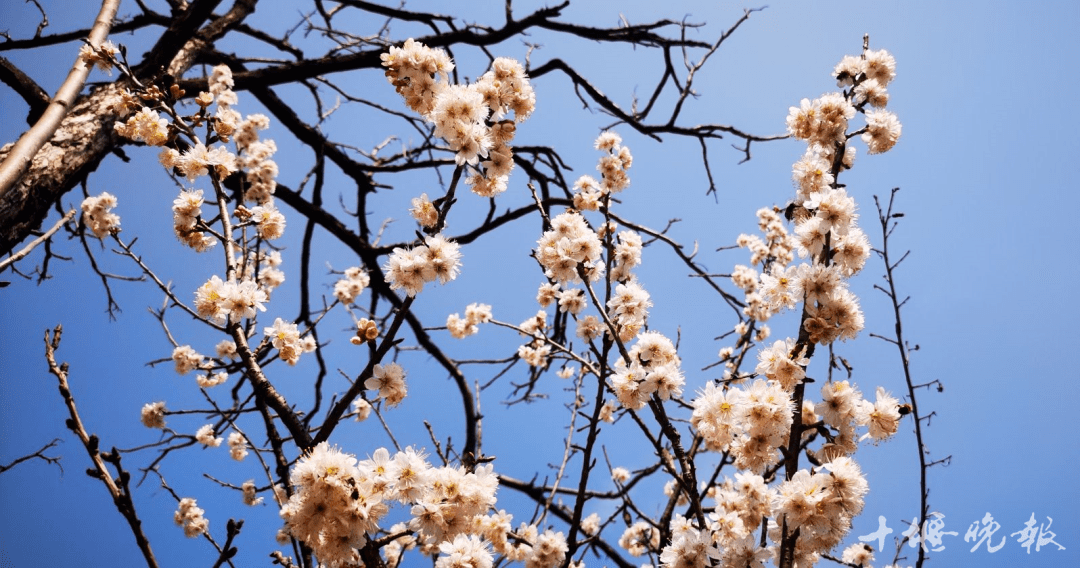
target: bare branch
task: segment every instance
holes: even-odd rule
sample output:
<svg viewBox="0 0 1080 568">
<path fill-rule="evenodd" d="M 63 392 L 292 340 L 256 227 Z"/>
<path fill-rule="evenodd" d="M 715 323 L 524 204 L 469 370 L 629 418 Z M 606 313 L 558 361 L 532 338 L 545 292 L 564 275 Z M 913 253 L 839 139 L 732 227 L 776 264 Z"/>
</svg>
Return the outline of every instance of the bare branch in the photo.
<svg viewBox="0 0 1080 568">
<path fill-rule="evenodd" d="M 18 458 L 6 465 L 0 464 L 0 474 L 4 473 L 19 464 L 34 459 L 40 459 L 48 463 L 57 465 L 63 474 L 63 467 L 60 461 L 61 456 L 51 457 L 44 454 L 45 451 L 54 447 L 62 440 L 55 438 L 38 450 L 30 454 Z"/>
<path fill-rule="evenodd" d="M 0 273 L 9 266 L 28 255 L 32 250 L 46 241 L 64 225 L 74 218 L 76 211 L 72 208 L 51 228 L 39 237 L 14 254 L 0 262 Z"/>
<path fill-rule="evenodd" d="M 130 476 L 121 466 L 119 453 L 115 448 L 110 452 L 100 452 L 98 436 L 87 433 L 77 409 L 68 382 L 68 364 L 57 364 L 55 353 L 59 346 L 62 332 L 62 325 L 57 324 L 51 336 L 47 330 L 44 338 L 46 359 L 50 371 L 58 380 L 61 395 L 65 401 L 70 417 L 67 422 L 68 426 L 81 441 L 94 465 L 94 469 L 87 471 L 90 475 L 102 481 L 115 503 L 119 512 L 126 519 L 147 564 L 151 568 L 158 566 L 148 540 L 141 527 L 141 521 L 137 515 L 128 484 Z M 105 462 L 111 463 L 116 470 L 118 477 L 114 479 Z"/>
</svg>

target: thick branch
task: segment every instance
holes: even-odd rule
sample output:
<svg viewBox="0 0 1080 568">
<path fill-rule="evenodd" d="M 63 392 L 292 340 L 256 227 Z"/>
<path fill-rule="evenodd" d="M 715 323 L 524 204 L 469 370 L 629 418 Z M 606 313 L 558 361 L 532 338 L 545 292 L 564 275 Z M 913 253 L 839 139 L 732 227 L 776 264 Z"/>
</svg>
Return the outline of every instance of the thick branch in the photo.
<svg viewBox="0 0 1080 568">
<path fill-rule="evenodd" d="M 194 0 L 180 16 L 174 19 L 149 52 L 146 58 L 134 69 L 136 76 L 143 77 L 152 76 L 163 70 L 192 38 L 196 32 L 212 15 L 213 10 L 220 4 L 221 0 Z"/>
<path fill-rule="evenodd" d="M 81 57 L 77 57 L 66 79 L 36 125 L 22 136 L 0 164 L 0 198 L 4 197 L 28 171 L 35 156 L 58 129 L 62 121 L 72 107 L 88 76 L 91 68 Z M 88 39 L 91 45 L 97 47 L 105 41 L 112 21 L 119 5 L 119 0 L 104 0 Z"/>
</svg>

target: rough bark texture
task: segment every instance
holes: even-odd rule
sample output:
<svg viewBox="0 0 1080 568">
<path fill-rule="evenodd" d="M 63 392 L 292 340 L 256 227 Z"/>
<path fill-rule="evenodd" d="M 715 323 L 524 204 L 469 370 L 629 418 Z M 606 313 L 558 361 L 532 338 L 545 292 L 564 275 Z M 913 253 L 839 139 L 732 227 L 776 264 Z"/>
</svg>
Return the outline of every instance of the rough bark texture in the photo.
<svg viewBox="0 0 1080 568">
<path fill-rule="evenodd" d="M 34 157 L 29 169 L 18 183 L 0 197 L 0 255 L 10 253 L 18 243 L 40 227 L 52 205 L 96 168 L 103 158 L 124 142 L 115 133 L 113 126 L 117 118 L 111 107 L 123 81 L 100 87 L 76 101 L 53 136 Z M 139 66 L 136 75 L 145 81 L 166 69 L 177 78 L 187 71 L 201 52 L 255 10 L 255 0 L 238 0 L 224 16 L 218 17 L 201 29 L 221 0 L 201 0 L 175 17 L 169 28 Z M 13 144 L 0 148 L 0 163 L 8 156 Z"/>
<path fill-rule="evenodd" d="M 120 143 L 113 129 L 116 116 L 110 109 L 118 89 L 116 85 L 110 84 L 97 89 L 89 95 L 79 100 L 63 120 L 52 139 L 36 154 L 28 171 L 19 182 L 0 198 L 0 254 L 8 253 L 29 234 L 40 227 L 52 205 L 97 167 L 101 160 Z M 7 144 L 0 151 L 0 162 L 5 158 L 14 144 Z"/>
</svg>

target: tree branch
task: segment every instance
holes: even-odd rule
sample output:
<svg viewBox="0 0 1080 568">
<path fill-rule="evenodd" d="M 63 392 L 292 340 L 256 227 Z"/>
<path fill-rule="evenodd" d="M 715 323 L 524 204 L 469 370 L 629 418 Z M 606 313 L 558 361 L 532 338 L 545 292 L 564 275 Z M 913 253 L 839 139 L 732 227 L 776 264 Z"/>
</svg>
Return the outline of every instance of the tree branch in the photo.
<svg viewBox="0 0 1080 568">
<path fill-rule="evenodd" d="M 72 107 L 88 76 L 91 68 L 81 57 L 77 57 L 66 79 L 57 92 L 37 123 L 23 135 L 0 164 L 0 198 L 10 191 L 28 170 L 35 156 L 56 131 L 64 117 Z M 105 41 L 119 5 L 119 0 L 104 0 L 88 39 L 89 44 L 96 48 Z"/>
</svg>

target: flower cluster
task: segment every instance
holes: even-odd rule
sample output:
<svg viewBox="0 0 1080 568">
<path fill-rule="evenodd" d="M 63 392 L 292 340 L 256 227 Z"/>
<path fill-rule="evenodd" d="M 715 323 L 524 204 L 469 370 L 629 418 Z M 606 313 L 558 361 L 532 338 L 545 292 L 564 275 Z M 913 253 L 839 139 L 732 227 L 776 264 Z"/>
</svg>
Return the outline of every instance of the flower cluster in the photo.
<svg viewBox="0 0 1080 568">
<path fill-rule="evenodd" d="M 248 455 L 247 442 L 243 435 L 238 432 L 234 431 L 228 435 L 228 443 L 230 451 L 230 456 L 236 461 L 241 461 Z"/>
<path fill-rule="evenodd" d="M 475 535 L 460 534 L 455 536 L 453 542 L 444 542 L 439 545 L 439 551 L 442 555 L 435 563 L 435 568 L 491 568 L 493 564 L 493 557 L 487 544 L 481 539 Z"/>
<path fill-rule="evenodd" d="M 178 374 L 183 375 L 201 367 L 203 363 L 204 357 L 188 345 L 175 347 L 172 355 L 172 359 L 175 364 L 175 369 Z"/>
<path fill-rule="evenodd" d="M 618 541 L 618 545 L 625 550 L 631 555 L 637 557 L 641 556 L 659 549 L 660 539 L 660 531 L 654 526 L 644 521 L 639 521 L 626 529 Z"/>
<path fill-rule="evenodd" d="M 377 324 L 373 321 L 362 317 L 357 323 L 357 330 L 356 335 L 350 338 L 350 343 L 357 345 L 361 345 L 367 343 L 372 343 L 378 338 L 380 333 L 378 329 Z"/>
<path fill-rule="evenodd" d="M 197 441 L 207 447 L 219 447 L 224 440 L 220 437 L 215 437 L 214 425 L 210 424 L 203 425 L 205 426 L 200 427 L 195 436 Z"/>
<path fill-rule="evenodd" d="M 607 303 L 609 317 L 618 331 L 620 340 L 626 342 L 636 337 L 645 324 L 648 314 L 648 308 L 652 307 L 649 293 L 639 284 L 635 281 L 628 281 L 617 286 L 613 295 Z"/>
<path fill-rule="evenodd" d="M 542 368 L 546 367 L 552 348 L 544 335 L 547 328 L 547 311 L 539 310 L 536 315 L 522 322 L 519 327 L 522 333 L 530 337 L 529 342 L 519 347 L 516 354 L 531 367 Z"/>
<path fill-rule="evenodd" d="M 157 111 L 143 106 L 137 113 L 131 116 L 124 122 L 117 121 L 114 125 L 115 132 L 121 136 L 136 141 L 145 143 L 150 146 L 162 146 L 170 139 L 168 121 L 160 116 Z"/>
<path fill-rule="evenodd" d="M 744 314 L 751 319 L 736 326 L 741 348 L 749 348 L 751 326 L 804 303 L 800 337 L 776 341 L 759 352 L 755 372 L 758 378 L 746 386 L 736 386 L 734 347 L 720 351 L 727 366 L 724 385 L 709 383 L 694 401 L 691 423 L 709 450 L 730 452 L 738 468 L 747 471 L 711 491 L 718 505 L 710 516 L 704 541 L 697 526 L 672 521 L 672 542 L 660 556 L 671 565 L 698 565 L 691 560 L 708 556 L 724 566 L 758 565 L 777 556 L 779 547 L 763 547 L 754 533 L 768 517 L 769 538 L 778 544 L 798 529 L 793 552 L 796 565 L 813 565 L 823 553 L 838 545 L 851 528 L 851 519 L 861 511 L 867 484 L 858 466 L 851 458 L 860 439 L 881 440 L 896 432 L 900 416 L 898 400 L 879 387 L 876 403 L 869 403 L 849 381 L 831 381 L 822 386 L 820 403 L 800 398 L 800 424 L 794 424 L 795 392 L 800 393 L 814 345 L 852 338 L 863 328 L 863 315 L 845 280 L 861 270 L 870 252 L 869 242 L 857 225 L 856 203 L 836 177 L 854 164 L 854 150 L 847 145 L 849 124 L 858 112 L 866 115 L 867 127 L 863 132 L 872 154 L 887 150 L 899 135 L 899 128 L 873 126 L 896 119 L 884 110 L 866 111 L 864 106 L 883 107 L 889 99 L 884 86 L 895 76 L 895 63 L 886 52 L 867 52 L 863 58 L 846 57 L 836 69 L 838 83 L 851 88 L 791 108 L 787 123 L 789 134 L 808 143 L 806 154 L 792 167 L 797 196 L 786 213 L 795 224 L 794 235 L 786 233 L 777 208 L 758 211 L 759 225 L 766 238 L 741 234 L 737 243 L 751 251 L 751 264 L 763 269 L 737 265 L 731 280 L 746 293 Z M 803 441 L 815 433 L 824 433 L 825 441 L 813 454 L 813 463 L 825 464 L 813 470 L 788 471 L 790 479 L 769 490 L 760 476 L 781 459 L 780 448 L 789 445 L 794 427 L 801 428 Z M 843 560 L 866 559 L 853 549 Z M 796 253 L 809 261 L 790 267 Z M 756 340 L 767 338 L 767 328 L 762 325 Z M 869 430 L 859 439 L 857 427 Z"/>
<path fill-rule="evenodd" d="M 453 62 L 446 52 L 440 49 L 432 49 L 410 38 L 404 42 L 402 47 L 391 46 L 387 53 L 380 56 L 388 80 L 402 97 L 409 108 L 423 116 L 433 112 L 436 94 L 447 86 L 450 72 L 455 68 Z"/>
<path fill-rule="evenodd" d="M 795 385 L 805 379 L 805 367 L 809 364 L 809 360 L 803 356 L 806 352 L 805 347 L 796 352 L 796 341 L 790 338 L 785 340 L 778 340 L 770 347 L 759 352 L 757 365 L 754 371 L 759 375 L 778 382 L 786 391 L 792 391 Z"/>
<path fill-rule="evenodd" d="M 110 72 L 116 55 L 120 50 L 110 41 L 104 41 L 96 48 L 90 44 L 85 44 L 80 47 L 79 56 L 87 65 L 95 65 L 102 71 Z"/>
<path fill-rule="evenodd" d="M 537 260 L 545 270 L 545 276 L 558 282 L 581 282 L 580 271 L 584 271 L 591 281 L 596 281 L 602 276 L 604 268 L 601 258 L 602 244 L 598 236 L 579 213 L 567 211 L 551 219 L 551 229 L 545 232 L 538 241 L 535 256 Z"/>
<path fill-rule="evenodd" d="M 665 547 L 660 555 L 661 566 L 676 568 L 695 568 L 708 566 L 711 558 L 717 556 L 716 549 L 712 545 L 709 533 L 698 529 L 677 514 L 672 523 L 673 529 L 678 522 L 677 529 L 672 531 L 672 540 L 670 545 Z"/>
<path fill-rule="evenodd" d="M 893 114 L 882 109 L 887 105 L 889 97 L 885 87 L 895 76 L 895 60 L 886 50 L 866 51 L 863 57 L 846 56 L 835 68 L 834 73 L 839 87 L 851 87 L 843 93 L 830 93 L 812 101 L 803 98 L 799 107 L 792 107 L 787 122 L 789 131 L 795 138 L 807 140 L 811 147 L 811 152 L 831 165 L 836 144 L 843 145 L 848 120 L 854 117 L 855 111 L 865 112 L 867 125 L 862 134 L 862 140 L 868 144 L 870 154 L 882 153 L 892 148 L 901 134 L 901 125 Z M 851 155 L 841 154 L 845 167 L 850 167 Z M 863 111 L 866 104 L 878 110 Z"/>
<path fill-rule="evenodd" d="M 196 290 L 195 305 L 197 311 L 201 316 L 214 319 L 219 322 L 224 322 L 227 317 L 231 317 L 233 321 L 238 321 L 243 318 L 250 318 L 256 316 L 256 310 L 267 311 L 263 304 L 269 300 L 266 291 L 254 281 L 249 279 L 242 280 L 238 284 L 234 279 L 224 283 L 218 276 L 214 276 L 202 286 Z"/>
<path fill-rule="evenodd" d="M 474 334 L 478 332 L 478 324 L 487 322 L 492 319 L 491 306 L 487 304 L 473 303 L 466 307 L 464 319 L 457 313 L 449 315 L 447 319 L 447 328 L 453 337 L 461 339 Z"/>
<path fill-rule="evenodd" d="M 731 559 L 740 557 L 747 552 L 756 552 L 756 546 L 744 539 L 761 526 L 762 520 L 772 514 L 772 508 L 777 492 L 767 486 L 762 476 L 751 472 L 737 472 L 733 479 L 727 479 L 714 490 L 712 496 L 716 503 L 716 510 L 710 515 L 711 527 L 728 550 L 727 557 Z"/>
<path fill-rule="evenodd" d="M 352 267 L 344 271 L 344 277 L 336 282 L 334 286 L 334 296 L 343 304 L 348 305 L 353 303 L 358 296 L 360 296 L 370 283 L 370 278 L 367 272 L 363 268 L 357 267 Z"/>
<path fill-rule="evenodd" d="M 575 288 L 560 289 L 561 285 L 545 282 L 539 287 L 536 299 L 539 305 L 544 308 L 548 307 L 554 302 L 560 312 L 569 313 L 576 316 L 582 312 L 587 305 L 584 290 Z"/>
<path fill-rule="evenodd" d="M 745 302 L 744 314 L 759 322 L 767 321 L 771 316 L 793 307 L 802 299 L 798 281 L 793 274 L 794 268 L 787 266 L 794 258 L 793 251 L 798 245 L 787 231 L 776 208 L 761 208 L 757 213 L 759 227 L 764 235 L 764 240 L 756 235 L 742 234 L 735 240 L 737 245 L 751 251 L 751 265 L 761 264 L 768 268 L 760 274 L 753 268 L 737 264 L 732 274 L 733 283 L 745 292 Z"/>
<path fill-rule="evenodd" d="M 900 417 L 898 400 L 881 387 L 876 389 L 876 401 L 872 403 L 864 399 L 861 392 L 847 381 L 836 381 L 823 384 L 821 391 L 822 400 L 818 402 L 814 410 L 815 415 L 819 415 L 825 424 L 836 430 L 837 434 L 816 453 L 820 461 L 827 462 L 836 457 L 850 455 L 857 449 L 857 441 L 869 438 L 875 442 L 888 438 L 897 431 Z M 869 431 L 860 438 L 856 438 L 855 427 L 867 427 Z"/>
<path fill-rule="evenodd" d="M 358 398 L 352 402 L 353 411 L 355 414 L 355 420 L 358 422 L 364 422 L 370 415 L 372 408 L 371 404 L 366 400 L 362 398 Z"/>
<path fill-rule="evenodd" d="M 791 480 L 783 482 L 775 489 L 769 488 L 761 476 L 751 473 L 737 473 L 734 480 L 727 479 L 710 492 L 716 503 L 715 511 L 708 515 L 706 530 L 700 530 L 679 514 L 671 522 L 672 542 L 660 553 L 664 566 L 706 566 L 711 558 L 719 566 L 764 566 L 770 559 L 775 561 L 776 547 L 761 547 L 756 532 L 766 518 L 783 519 L 789 532 L 797 528 L 801 531 L 794 551 L 799 565 L 815 565 L 819 552 L 834 548 L 851 527 L 851 519 L 861 511 L 868 486 L 858 465 L 848 458 L 841 458 L 816 470 L 799 470 Z M 781 526 L 769 521 L 769 537 L 779 543 Z M 646 547 L 639 541 L 639 550 Z"/>
<path fill-rule="evenodd" d="M 437 567 L 475 567 L 493 565 L 493 552 L 535 568 L 554 568 L 564 561 L 567 548 L 564 535 L 548 530 L 541 534 L 535 525 L 522 524 L 516 532 L 511 530 L 512 517 L 503 511 L 493 512 L 499 482 L 490 465 L 483 465 L 470 472 L 463 467 L 431 467 L 423 453 L 409 447 L 393 455 L 384 448 L 377 449 L 368 460 L 360 460 L 324 443 L 299 459 L 289 478 L 296 490 L 281 510 L 287 532 L 312 548 L 321 563 L 331 568 L 355 564 L 360 557 L 358 551 L 379 528 L 379 522 L 388 512 L 393 501 L 409 507 L 410 519 L 391 528 L 390 534 L 412 533 L 396 540 L 385 548 L 388 559 L 398 559 L 403 549 L 419 545 L 427 555 L 438 556 Z"/>
<path fill-rule="evenodd" d="M 203 517 L 204 510 L 198 507 L 194 498 L 182 498 L 179 503 L 177 510 L 174 515 L 174 521 L 178 526 L 182 526 L 186 537 L 193 538 L 206 533 L 208 529 L 208 520 Z"/>
<path fill-rule="evenodd" d="M 855 200 L 836 181 L 837 174 L 853 165 L 854 148 L 847 145 L 848 122 L 858 112 L 864 112 L 867 122 L 864 137 L 870 147 L 870 153 L 879 153 L 891 147 L 901 133 L 895 117 L 886 111 L 863 111 L 864 104 L 883 106 L 888 97 L 882 94 L 885 86 L 895 75 L 895 60 L 884 51 L 868 52 L 863 58 L 847 57 L 837 66 L 835 74 L 840 85 L 853 87 L 843 93 L 830 93 L 812 102 L 804 99 L 799 107 L 792 107 L 787 121 L 789 134 L 808 143 L 808 150 L 792 169 L 798 195 L 789 210 L 795 221 L 795 247 L 802 258 L 810 257 L 814 263 L 791 268 L 783 260 L 772 262 L 768 273 L 761 276 L 762 294 L 751 297 L 753 286 L 744 286 L 748 291 L 747 314 L 761 321 L 779 309 L 793 307 L 801 293 L 806 304 L 804 327 L 811 343 L 828 344 L 837 339 L 851 339 L 863 328 L 863 317 L 856 298 L 847 288 L 845 279 L 860 271 L 870 253 L 869 241 L 858 227 Z M 771 261 L 772 257 L 755 250 L 754 260 Z M 747 238 L 752 251 L 756 243 Z"/>
<path fill-rule="evenodd" d="M 141 411 L 141 421 L 144 426 L 148 428 L 165 429 L 165 415 L 167 411 L 164 401 L 159 401 L 152 403 L 148 403 L 144 405 Z"/>
<path fill-rule="evenodd" d="M 273 239 L 280 237 L 285 225 L 284 216 L 275 208 L 272 195 L 276 187 L 277 165 L 270 157 L 277 151 L 273 140 L 260 140 L 257 131 L 268 128 L 270 120 L 263 114 L 254 114 L 244 118 L 232 107 L 238 102 L 231 70 L 224 64 L 213 68 L 209 81 L 209 92 L 202 92 L 195 100 L 200 108 L 199 113 L 190 117 L 193 124 L 206 123 L 217 140 L 225 144 L 234 139 L 238 153 L 233 153 L 223 144 L 208 146 L 196 137 L 181 122 L 171 127 L 155 110 L 145 107 L 122 123 L 114 126 L 119 135 L 155 146 L 165 145 L 172 139 L 170 130 L 190 133 L 191 143 L 178 149 L 167 146 L 159 155 L 159 161 L 165 168 L 179 172 L 190 182 L 213 171 L 218 179 L 222 180 L 238 171 L 246 172 L 244 200 L 259 204 L 251 210 L 239 206 L 235 214 L 243 221 L 251 220 L 260 238 Z M 174 204 L 174 228 L 181 241 L 200 252 L 209 248 L 215 242 L 195 228 L 202 202 L 202 191 L 183 191 Z M 117 106 L 123 116 L 137 98 L 124 90 Z M 216 102 L 217 106 L 213 115 L 208 113 L 208 108 Z M 149 92 L 146 97 L 155 98 Z"/>
<path fill-rule="evenodd" d="M 203 190 L 182 190 L 178 197 L 174 200 L 172 209 L 174 217 L 174 231 L 178 239 L 186 245 L 194 249 L 198 252 L 203 252 L 214 246 L 217 241 L 200 230 L 197 226 L 201 215 L 201 208 L 204 202 Z"/>
<path fill-rule="evenodd" d="M 219 179 L 224 179 L 239 169 L 236 156 L 224 146 L 220 145 L 210 148 L 199 142 L 184 152 L 179 154 L 174 150 L 170 152 L 163 152 L 159 158 L 163 165 L 168 168 L 176 167 L 191 183 L 200 176 L 209 175 L 210 170 L 214 170 L 215 174 Z"/>
<path fill-rule="evenodd" d="M 278 165 L 270 158 L 276 153 L 277 147 L 273 140 L 260 140 L 256 131 L 269 128 L 269 119 L 263 114 L 254 114 L 249 116 L 239 124 L 235 140 L 240 153 L 238 160 L 239 168 L 245 172 L 246 186 L 244 197 L 245 202 L 254 202 L 264 205 L 272 204 L 272 196 L 276 189 L 276 178 L 278 174 Z"/>
<path fill-rule="evenodd" d="M 81 208 L 83 215 L 83 222 L 93 233 L 99 239 L 119 231 L 120 227 L 120 217 L 111 211 L 117 204 L 116 196 L 104 191 L 101 195 L 86 197 L 81 204 Z"/>
<path fill-rule="evenodd" d="M 831 549 L 840 543 L 851 527 L 851 519 L 862 511 L 868 485 L 857 463 L 846 457 L 838 457 L 818 470 L 799 470 L 792 478 L 779 485 L 773 500 L 772 512 L 775 518 L 784 520 L 789 532 L 798 529 L 799 537 L 795 547 L 796 562 L 800 565 L 813 565 L 820 553 Z M 773 525 L 774 540 L 779 540 L 780 527 Z"/>
<path fill-rule="evenodd" d="M 420 197 L 412 198 L 411 203 L 410 214 L 422 227 L 426 228 L 435 226 L 438 220 L 439 212 L 434 203 L 430 201 L 426 193 L 422 193 Z"/>
<path fill-rule="evenodd" d="M 272 240 L 279 238 L 283 235 L 286 220 L 284 216 L 276 207 L 273 201 L 270 197 L 261 205 L 248 209 L 242 206 L 238 207 L 235 213 L 237 217 L 254 223 L 258 236 L 263 239 Z"/>
<path fill-rule="evenodd" d="M 254 480 L 249 480 L 244 482 L 241 487 L 244 504 L 251 506 L 262 504 L 263 498 L 257 496 L 257 488 L 255 485 Z"/>
<path fill-rule="evenodd" d="M 609 195 L 619 192 L 629 186 L 630 181 L 626 171 L 632 166 L 633 158 L 628 147 L 621 145 L 622 139 L 618 134 L 609 131 L 601 134 L 594 143 L 596 149 L 606 152 L 600 159 L 597 168 L 601 175 L 601 181 L 587 175 L 582 176 L 574 183 L 574 207 L 580 210 L 587 210 L 596 211 Z"/>
<path fill-rule="evenodd" d="M 376 364 L 373 368 L 373 376 L 367 379 L 364 384 L 367 389 L 378 390 L 378 398 L 383 399 L 388 407 L 397 406 L 405 397 L 407 393 L 407 387 L 405 381 L 405 371 L 399 364 L 391 362 L 385 365 Z"/>
<path fill-rule="evenodd" d="M 457 85 L 449 84 L 449 73 L 455 66 L 444 50 L 430 48 L 409 38 L 401 47 L 393 46 L 381 56 L 387 78 L 411 109 L 417 112 L 434 125 L 434 135 L 444 139 L 455 154 L 455 161 L 460 166 L 467 164 L 473 167 L 474 173 L 466 178 L 466 182 L 478 196 L 493 197 L 505 191 L 509 175 L 514 165 L 511 143 L 516 131 L 516 123 L 526 120 L 535 108 L 535 95 L 521 64 L 513 59 L 500 57 L 493 60 L 491 68 L 473 84 Z"/>
<path fill-rule="evenodd" d="M 290 482 L 298 489 L 280 511 L 289 533 L 309 545 L 323 564 L 333 568 L 358 562 L 359 556 L 356 550 L 366 544 L 366 535 L 377 530 L 379 520 L 389 509 L 382 501 L 382 494 L 374 488 L 374 480 L 362 477 L 355 458 L 323 443 L 298 461 L 290 476 Z"/>
<path fill-rule="evenodd" d="M 849 87 L 853 102 L 860 108 L 867 105 L 878 109 L 865 112 L 867 125 L 861 139 L 868 145 L 870 154 L 881 153 L 893 148 L 901 133 L 901 126 L 895 115 L 890 112 L 882 110 L 888 104 L 889 96 L 886 87 L 896 76 L 896 63 L 894 57 L 885 50 L 867 50 L 863 57 L 846 56 L 835 68 L 834 73 L 839 87 Z"/>
<path fill-rule="evenodd" d="M 220 385 L 227 381 L 229 375 L 224 370 L 216 373 L 207 372 L 207 373 L 198 375 L 196 380 L 199 387 L 204 388 L 208 388 Z"/>
<path fill-rule="evenodd" d="M 440 234 L 425 237 L 425 245 L 420 245 L 410 249 L 395 248 L 384 268 L 387 280 L 393 290 L 404 288 L 409 297 L 413 297 L 423 289 L 425 283 L 438 279 L 442 285 L 456 278 L 460 270 L 460 258 L 459 245 L 452 241 L 447 240 Z"/>
<path fill-rule="evenodd" d="M 258 252 L 259 264 L 257 280 L 268 294 L 274 289 L 281 285 L 285 280 L 285 273 L 279 268 L 283 260 L 279 251 L 268 251 L 263 250 Z"/>
<path fill-rule="evenodd" d="M 786 443 L 793 416 L 793 404 L 789 393 L 776 381 L 754 380 L 748 388 L 731 387 L 725 390 L 711 383 L 707 385 L 693 402 L 694 409 L 691 422 L 694 427 L 703 438 L 708 448 L 717 451 L 730 451 L 735 457 L 737 467 L 759 473 L 779 460 L 778 448 Z"/>
<path fill-rule="evenodd" d="M 637 341 L 628 351 L 630 363 L 621 358 L 615 362 L 615 373 L 612 377 L 612 387 L 622 406 L 634 410 L 642 408 L 655 393 L 661 400 L 667 400 L 673 396 L 680 397 L 685 380 L 680 367 L 681 362 L 671 341 L 658 332 L 647 331 L 640 334 Z"/>
<path fill-rule="evenodd" d="M 760 525 L 762 515 L 786 519 L 788 530 L 801 527 L 796 552 L 811 566 L 816 553 L 832 549 L 850 529 L 852 517 L 860 512 L 867 486 L 858 465 L 848 457 L 855 449 L 854 427 L 867 424 L 871 432 L 863 436 L 880 439 L 894 433 L 900 418 L 895 399 L 879 388 L 877 404 L 869 404 L 847 381 L 827 382 L 822 389 L 823 401 L 815 406 L 809 403 L 804 409 L 804 423 L 814 423 L 820 414 L 824 423 L 838 431 L 833 440 L 814 453 L 825 464 L 821 470 L 801 470 L 775 492 L 766 488 L 759 475 L 739 473 L 735 485 L 728 484 L 714 492 L 718 511 L 712 515 L 714 540 L 728 545 L 719 547 L 725 559 L 740 558 L 731 566 L 745 566 L 745 554 L 756 555 L 752 532 Z M 776 412 L 775 401 L 790 401 L 777 380 L 757 380 L 746 390 L 734 388 L 723 390 L 710 383 L 694 403 L 693 425 L 703 437 L 707 448 L 718 450 L 730 450 L 740 468 L 759 473 L 778 458 L 776 448 L 786 443 L 784 438 L 791 423 L 791 407 Z M 778 341 L 769 351 L 780 354 L 791 352 L 788 342 Z M 686 551 L 673 539 L 674 554 Z M 778 531 L 773 523 L 772 539 L 779 542 Z M 776 365 L 767 356 L 762 365 Z M 690 538 L 686 545 L 697 543 Z"/>
<path fill-rule="evenodd" d="M 552 348 L 546 341 L 540 338 L 536 338 L 518 348 L 517 355 L 531 367 L 542 368 L 546 367 Z"/>
<path fill-rule="evenodd" d="M 264 333 L 274 347 L 279 350 L 279 357 L 290 365 L 296 365 L 302 353 L 315 351 L 317 344 L 313 335 L 308 335 L 301 338 L 299 331 L 295 323 L 288 323 L 280 318 L 276 318 L 272 326 L 264 328 Z"/>
<path fill-rule="evenodd" d="M 636 232 L 627 230 L 618 233 L 613 255 L 614 263 L 611 272 L 611 280 L 621 282 L 626 282 L 632 278 L 631 270 L 640 264 L 643 247 L 641 236 Z"/>
</svg>

